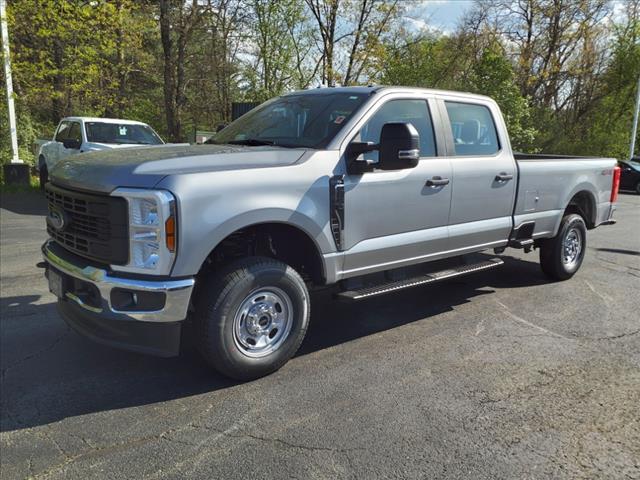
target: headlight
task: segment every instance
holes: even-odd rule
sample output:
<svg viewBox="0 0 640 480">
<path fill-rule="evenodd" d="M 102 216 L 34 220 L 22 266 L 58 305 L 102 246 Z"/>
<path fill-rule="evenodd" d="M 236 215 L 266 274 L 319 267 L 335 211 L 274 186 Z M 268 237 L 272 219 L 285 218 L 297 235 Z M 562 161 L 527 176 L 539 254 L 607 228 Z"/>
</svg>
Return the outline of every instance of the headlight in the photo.
<svg viewBox="0 0 640 480">
<path fill-rule="evenodd" d="M 122 188 L 114 191 L 111 195 L 124 197 L 128 201 L 129 211 L 129 263 L 124 266 L 111 265 L 114 270 L 141 273 L 151 273 L 161 275 L 169 275 L 175 257 L 176 237 L 175 199 L 169 192 L 162 190 L 151 190 Z"/>
</svg>

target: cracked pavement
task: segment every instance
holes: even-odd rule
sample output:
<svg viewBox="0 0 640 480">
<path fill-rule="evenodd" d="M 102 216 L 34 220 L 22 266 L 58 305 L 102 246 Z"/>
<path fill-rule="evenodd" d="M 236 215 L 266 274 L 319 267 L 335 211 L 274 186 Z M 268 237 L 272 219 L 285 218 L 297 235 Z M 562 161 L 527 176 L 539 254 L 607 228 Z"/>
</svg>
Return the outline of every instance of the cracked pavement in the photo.
<svg viewBox="0 0 640 480">
<path fill-rule="evenodd" d="M 59 317 L 41 271 L 35 267 L 44 238 L 44 202 L 37 193 L 2 196 L 0 252 L 0 478 L 90 479 L 259 478 L 368 478 L 583 479 L 640 478 L 640 196 L 620 194 L 617 225 L 589 231 L 587 256 L 580 272 L 568 282 L 550 283 L 540 274 L 536 255 L 508 249 L 504 267 L 448 282 L 348 305 L 333 301 L 328 293 L 314 294 L 311 328 L 299 354 L 279 372 L 254 382 L 239 385 L 210 372 L 190 349 L 176 359 L 161 359 L 113 350 L 90 342 L 70 331 Z"/>
</svg>

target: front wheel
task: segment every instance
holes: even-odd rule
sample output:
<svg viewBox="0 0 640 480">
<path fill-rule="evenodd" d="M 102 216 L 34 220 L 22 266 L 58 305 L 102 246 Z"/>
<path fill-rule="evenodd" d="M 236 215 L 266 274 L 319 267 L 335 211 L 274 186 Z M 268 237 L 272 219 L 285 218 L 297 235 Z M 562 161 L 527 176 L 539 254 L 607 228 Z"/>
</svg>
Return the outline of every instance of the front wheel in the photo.
<svg viewBox="0 0 640 480">
<path fill-rule="evenodd" d="M 44 191 L 45 185 L 48 181 L 48 170 L 46 166 L 47 165 L 42 165 L 39 170 L 39 181 L 40 189 Z"/>
<path fill-rule="evenodd" d="M 195 316 L 196 346 L 208 364 L 223 375 L 240 380 L 251 380 L 271 373 L 283 366 L 297 351 L 306 333 L 310 316 L 310 299 L 305 283 L 294 269 L 279 261 L 262 257 L 251 257 L 232 264 L 223 271 L 205 278 L 198 290 Z"/>
<path fill-rule="evenodd" d="M 582 216 L 575 214 L 568 214 L 563 217 L 558 233 L 555 237 L 543 241 L 540 247 L 540 262 L 543 272 L 549 277 L 556 280 L 565 280 L 571 278 L 578 270 L 582 263 L 586 249 L 586 226 Z"/>
</svg>

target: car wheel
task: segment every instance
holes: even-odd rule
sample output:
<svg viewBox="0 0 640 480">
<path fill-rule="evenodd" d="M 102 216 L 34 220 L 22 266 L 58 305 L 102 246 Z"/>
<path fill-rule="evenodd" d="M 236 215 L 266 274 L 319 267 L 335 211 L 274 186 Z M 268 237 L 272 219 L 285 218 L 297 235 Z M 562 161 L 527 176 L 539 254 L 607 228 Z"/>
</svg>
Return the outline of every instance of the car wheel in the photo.
<svg viewBox="0 0 640 480">
<path fill-rule="evenodd" d="M 582 217 L 576 214 L 568 214 L 563 217 L 558 233 L 555 237 L 544 240 L 540 246 L 540 262 L 543 272 L 549 277 L 556 280 L 565 280 L 570 278 L 577 272 L 581 265 L 586 251 L 586 225 Z"/>
<path fill-rule="evenodd" d="M 636 184 L 635 189 L 636 193 L 639 194 L 640 194 L 640 181 Z"/>
<path fill-rule="evenodd" d="M 252 257 L 235 262 L 223 271 L 204 279 L 197 292 L 195 319 L 196 347 L 209 365 L 223 375 L 239 380 L 252 380 L 274 372 L 285 364 L 297 351 L 306 333 L 310 316 L 310 301 L 307 287 L 298 273 L 285 263 L 265 257 Z"/>
<path fill-rule="evenodd" d="M 48 170 L 46 166 L 47 165 L 42 165 L 39 170 L 39 181 L 40 189 L 44 191 L 45 185 L 48 181 Z"/>
</svg>

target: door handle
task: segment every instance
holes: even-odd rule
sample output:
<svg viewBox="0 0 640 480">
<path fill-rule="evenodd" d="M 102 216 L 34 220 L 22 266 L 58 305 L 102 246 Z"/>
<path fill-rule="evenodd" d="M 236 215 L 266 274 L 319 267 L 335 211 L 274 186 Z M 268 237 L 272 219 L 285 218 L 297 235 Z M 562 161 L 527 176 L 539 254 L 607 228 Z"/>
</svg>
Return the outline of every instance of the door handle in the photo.
<svg viewBox="0 0 640 480">
<path fill-rule="evenodd" d="M 508 174 L 505 172 L 501 172 L 500 174 L 496 175 L 495 180 L 499 182 L 505 182 L 514 178 L 513 174 Z"/>
<path fill-rule="evenodd" d="M 442 186 L 446 185 L 450 183 L 450 180 L 447 178 L 443 178 L 439 176 L 435 176 L 428 180 L 427 179 L 426 186 L 435 188 L 436 187 Z"/>
</svg>

